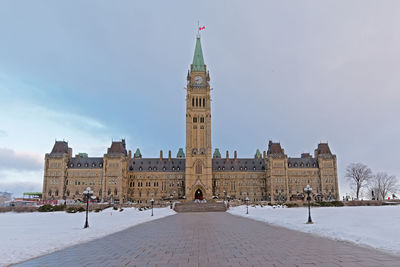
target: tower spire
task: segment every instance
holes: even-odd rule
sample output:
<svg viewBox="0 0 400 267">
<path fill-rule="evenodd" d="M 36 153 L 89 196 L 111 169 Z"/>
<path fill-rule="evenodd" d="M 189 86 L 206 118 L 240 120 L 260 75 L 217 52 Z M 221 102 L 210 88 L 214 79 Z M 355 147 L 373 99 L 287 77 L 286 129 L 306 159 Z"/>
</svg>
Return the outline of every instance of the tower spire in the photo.
<svg viewBox="0 0 400 267">
<path fill-rule="evenodd" d="M 195 49 L 192 66 L 192 71 L 205 71 L 205 67 L 202 49 L 200 40 L 200 36 L 198 35 L 196 38 L 196 44 Z"/>
</svg>

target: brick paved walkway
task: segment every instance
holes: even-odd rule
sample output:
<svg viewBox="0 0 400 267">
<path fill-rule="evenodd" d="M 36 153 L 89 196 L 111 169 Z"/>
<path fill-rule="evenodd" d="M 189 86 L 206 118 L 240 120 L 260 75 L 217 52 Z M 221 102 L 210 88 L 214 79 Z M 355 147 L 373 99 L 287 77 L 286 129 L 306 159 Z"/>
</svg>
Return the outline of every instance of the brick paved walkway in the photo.
<svg viewBox="0 0 400 267">
<path fill-rule="evenodd" d="M 183 213 L 142 224 L 97 240 L 71 247 L 24 263 L 18 266 L 163 266 L 399 266 L 400 258 L 371 249 L 363 248 L 343 242 L 338 242 L 274 226 L 221 212 L 219 213 Z"/>
</svg>

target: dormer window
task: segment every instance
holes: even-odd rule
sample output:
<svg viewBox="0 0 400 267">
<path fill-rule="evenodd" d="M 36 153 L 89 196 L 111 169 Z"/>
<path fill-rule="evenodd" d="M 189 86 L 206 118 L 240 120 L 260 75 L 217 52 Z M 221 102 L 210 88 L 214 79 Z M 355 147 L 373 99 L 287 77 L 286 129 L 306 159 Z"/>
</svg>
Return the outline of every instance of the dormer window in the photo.
<svg viewBox="0 0 400 267">
<path fill-rule="evenodd" d="M 72 162 L 70 165 L 71 169 L 74 165 Z"/>
<path fill-rule="evenodd" d="M 103 164 L 101 163 L 100 162 L 99 167 L 103 167 Z"/>
<path fill-rule="evenodd" d="M 139 171 L 142 171 L 142 167 L 139 167 Z"/>
<path fill-rule="evenodd" d="M 79 163 L 76 165 L 79 167 L 81 167 L 81 164 Z"/>
<path fill-rule="evenodd" d="M 88 167 L 90 165 L 87 163 L 85 163 L 85 167 Z"/>
<path fill-rule="evenodd" d="M 92 163 L 92 167 L 95 167 L 97 165 L 94 163 Z"/>
</svg>

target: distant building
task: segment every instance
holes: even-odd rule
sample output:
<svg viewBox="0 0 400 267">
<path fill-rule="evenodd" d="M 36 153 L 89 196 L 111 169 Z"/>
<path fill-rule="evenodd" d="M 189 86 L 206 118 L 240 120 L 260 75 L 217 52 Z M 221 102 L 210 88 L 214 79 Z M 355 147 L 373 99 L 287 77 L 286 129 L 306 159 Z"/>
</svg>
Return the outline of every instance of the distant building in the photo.
<svg viewBox="0 0 400 267">
<path fill-rule="evenodd" d="M 6 205 L 5 204 L 6 202 L 10 202 L 12 199 L 12 193 L 4 192 L 0 192 L 0 206 Z"/>
<path fill-rule="evenodd" d="M 43 187 L 43 199 L 81 199 L 83 190 L 89 185 L 100 200 L 107 201 L 113 200 L 123 202 L 130 201 L 147 202 L 151 199 L 160 200 L 183 198 L 190 200 L 216 197 L 220 198 L 243 199 L 247 197 L 252 201 L 266 200 L 273 202 L 283 202 L 293 200 L 306 200 L 302 190 L 308 183 L 313 189 L 313 200 L 339 200 L 336 155 L 332 154 L 327 143 L 319 143 L 314 152 L 314 157 L 307 152 L 296 158 L 288 157 L 279 143 L 269 141 L 267 150 L 262 153 L 257 149 L 253 158 L 238 158 L 235 150 L 233 157 L 229 157 L 229 152 L 224 159 L 217 147 L 212 155 L 211 134 L 211 99 L 210 76 L 204 61 L 199 35 L 197 36 L 193 61 L 187 75 L 186 102 L 186 150 L 180 149 L 173 159 L 170 150 L 166 158 L 161 150 L 159 158 L 143 158 L 139 149 L 133 154 L 127 151 L 125 140 L 112 142 L 103 157 L 89 157 L 84 152 L 72 157 L 72 150 L 65 141 L 56 141 L 51 152 L 45 156 L 45 167 Z"/>
</svg>

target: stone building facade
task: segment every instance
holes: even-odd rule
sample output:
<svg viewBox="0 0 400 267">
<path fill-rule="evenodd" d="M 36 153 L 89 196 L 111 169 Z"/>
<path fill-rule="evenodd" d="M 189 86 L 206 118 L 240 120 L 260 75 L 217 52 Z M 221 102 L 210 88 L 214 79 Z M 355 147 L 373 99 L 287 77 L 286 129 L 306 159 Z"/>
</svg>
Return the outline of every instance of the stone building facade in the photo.
<svg viewBox="0 0 400 267">
<path fill-rule="evenodd" d="M 143 158 L 139 149 L 133 154 L 127 150 L 125 140 L 113 141 L 103 157 L 89 157 L 84 152 L 73 156 L 72 150 L 65 141 L 56 141 L 51 152 L 45 155 L 43 199 L 82 199 L 82 192 L 90 185 L 99 201 L 138 202 L 145 203 L 152 199 L 158 200 L 183 199 L 187 200 L 220 198 L 229 199 L 243 199 L 247 197 L 252 201 L 282 202 L 300 200 L 306 200 L 302 190 L 308 183 L 313 189 L 313 200 L 339 200 L 336 155 L 332 154 L 327 143 L 319 143 L 313 154 L 305 153 L 297 158 L 288 157 L 279 143 L 269 141 L 267 150 L 261 153 L 258 149 L 253 158 L 238 158 L 236 150 L 231 158 L 227 152 L 224 158 L 217 147 L 212 154 L 211 135 L 211 110 L 210 75 L 204 62 L 200 39 L 198 35 L 193 60 L 187 75 L 186 98 L 186 148 L 178 151 L 176 157 L 172 157 L 170 150 L 165 158 L 161 150 L 159 158 Z"/>
</svg>

